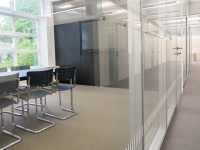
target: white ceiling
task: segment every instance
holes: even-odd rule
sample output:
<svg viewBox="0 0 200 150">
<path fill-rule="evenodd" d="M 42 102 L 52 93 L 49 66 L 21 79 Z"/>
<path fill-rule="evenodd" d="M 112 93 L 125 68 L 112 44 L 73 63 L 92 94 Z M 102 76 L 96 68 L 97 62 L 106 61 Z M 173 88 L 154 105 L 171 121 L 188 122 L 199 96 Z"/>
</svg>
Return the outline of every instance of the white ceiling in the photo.
<svg viewBox="0 0 200 150">
<path fill-rule="evenodd" d="M 144 19 L 144 20 L 148 26 L 147 30 L 159 30 L 157 26 L 163 26 L 163 24 L 168 27 L 173 29 L 173 26 L 176 26 L 176 23 L 170 23 L 174 21 L 159 21 L 168 18 L 178 17 L 182 16 L 186 16 L 187 12 L 186 5 L 187 1 L 185 0 L 168 0 L 168 2 L 174 2 L 178 3 L 176 5 L 172 5 L 168 7 L 157 7 L 157 9 L 151 9 L 153 8 L 147 9 L 143 9 Z M 79 19 L 77 20 L 85 19 L 86 17 L 86 0 L 53 0 L 55 1 L 53 7 L 54 12 L 59 14 L 55 14 L 55 21 L 59 22 L 61 20 L 67 20 L 69 21 L 70 19 L 74 20 Z M 128 13 L 126 10 L 128 5 L 124 5 L 127 3 L 127 0 L 102 0 L 102 13 L 101 15 L 106 17 L 108 19 L 122 24 L 126 24 L 127 23 Z M 191 25 L 192 33 L 200 31 L 198 27 L 200 28 L 200 19 L 198 20 L 200 13 L 200 0 L 188 0 L 188 4 L 189 8 L 188 11 L 189 17 L 191 21 L 189 21 L 189 25 Z M 143 7 L 154 5 L 154 6 L 159 4 L 159 5 L 167 1 L 165 0 L 143 0 Z M 140 10 L 136 10 L 132 15 L 134 14 L 138 14 L 138 16 L 134 15 L 135 20 L 133 20 L 133 22 L 137 22 L 139 21 L 139 11 L 138 13 L 136 12 Z M 140 0 L 137 1 L 134 1 L 134 5 L 138 5 L 138 9 Z M 70 11 L 66 11 L 68 9 L 72 9 L 70 8 L 74 8 L 76 9 Z M 180 3 L 180 1 L 184 2 L 182 6 Z M 181 8 L 183 8 L 183 12 L 181 12 Z M 63 11 L 65 12 L 60 13 L 57 12 Z M 178 24 L 184 26 L 184 21 L 183 24 Z M 148 27 L 151 26 L 151 28 Z M 180 21 L 175 21 L 178 22 Z"/>
</svg>

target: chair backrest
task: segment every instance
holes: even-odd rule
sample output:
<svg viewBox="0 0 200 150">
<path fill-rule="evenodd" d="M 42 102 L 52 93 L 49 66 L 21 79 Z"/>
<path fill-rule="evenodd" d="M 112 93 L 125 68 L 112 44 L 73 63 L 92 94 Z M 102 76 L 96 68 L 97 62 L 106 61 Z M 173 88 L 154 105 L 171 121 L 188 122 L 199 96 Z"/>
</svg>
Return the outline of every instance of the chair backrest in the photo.
<svg viewBox="0 0 200 150">
<path fill-rule="evenodd" d="M 20 66 L 13 66 L 12 68 L 11 66 L 11 71 L 15 71 L 20 70 Z"/>
<path fill-rule="evenodd" d="M 0 76 L 0 95 L 2 95 L 14 92 L 18 88 L 18 84 L 19 74 L 20 73 L 15 74 L 7 76 Z"/>
<path fill-rule="evenodd" d="M 0 72 L 7 72 L 7 68 L 0 68 Z"/>
<path fill-rule="evenodd" d="M 20 70 L 23 70 L 30 69 L 30 65 L 23 65 L 25 66 L 20 66 Z"/>
<path fill-rule="evenodd" d="M 72 79 L 73 81 L 75 77 L 75 66 L 71 66 L 73 67 L 67 67 L 57 68 L 55 69 L 55 73 L 58 75 L 57 78 L 60 83 L 66 83 L 70 80 Z"/>
<path fill-rule="evenodd" d="M 53 75 L 53 69 L 49 69 L 51 70 L 39 71 L 33 71 L 27 72 L 27 83 L 30 84 L 31 87 L 33 87 L 37 86 L 42 87 L 50 85 L 52 83 Z M 30 78 L 30 83 L 29 81 Z"/>
</svg>

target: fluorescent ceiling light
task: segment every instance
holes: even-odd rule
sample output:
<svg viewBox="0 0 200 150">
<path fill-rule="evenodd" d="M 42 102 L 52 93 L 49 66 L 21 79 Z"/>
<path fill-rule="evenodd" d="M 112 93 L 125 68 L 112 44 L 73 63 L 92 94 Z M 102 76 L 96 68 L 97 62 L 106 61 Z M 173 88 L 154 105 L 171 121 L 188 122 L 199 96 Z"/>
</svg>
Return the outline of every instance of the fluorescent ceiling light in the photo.
<svg viewBox="0 0 200 150">
<path fill-rule="evenodd" d="M 132 22 L 132 24 L 141 24 L 141 22 Z"/>
<path fill-rule="evenodd" d="M 159 19 L 159 21 L 173 21 L 180 20 L 182 18 L 180 17 L 175 17 L 171 18 Z"/>
<path fill-rule="evenodd" d="M 135 24 L 135 26 L 141 26 L 141 24 Z"/>
<path fill-rule="evenodd" d="M 200 29 L 200 27 L 193 27 L 190 29 Z"/>
<path fill-rule="evenodd" d="M 111 11 L 113 12 L 107 12 L 101 14 L 103 15 L 111 15 L 116 13 L 116 11 Z"/>
<path fill-rule="evenodd" d="M 110 15 L 117 14 L 126 13 L 128 11 L 124 10 L 118 10 L 114 11 L 104 13 L 101 14 L 105 15 Z"/>
<path fill-rule="evenodd" d="M 114 3 L 110 2 L 102 2 L 102 8 L 110 8 L 108 7 L 116 6 Z"/>
<path fill-rule="evenodd" d="M 128 11 L 124 9 L 120 9 L 122 10 L 118 10 L 117 9 L 116 14 L 125 13 Z"/>
<path fill-rule="evenodd" d="M 65 4 L 63 4 L 59 6 L 56 7 L 60 8 L 69 8 L 74 6 L 68 3 Z"/>
<path fill-rule="evenodd" d="M 171 5 L 175 5 L 179 3 L 175 1 L 171 1 L 169 2 L 165 2 L 154 4 L 148 5 L 143 7 L 143 9 L 150 9 L 160 7 L 168 6 Z"/>
<path fill-rule="evenodd" d="M 200 17 L 196 17 L 192 18 L 188 18 L 188 21 L 195 21 L 200 20 Z"/>
<path fill-rule="evenodd" d="M 86 7 L 84 6 L 86 5 L 81 5 L 79 6 L 68 8 L 64 10 L 53 12 L 55 13 L 44 15 L 46 16 L 50 16 L 54 14 L 64 13 L 65 12 L 76 10 L 82 8 Z"/>
<path fill-rule="evenodd" d="M 122 17 L 124 18 L 119 18 L 122 19 L 128 19 L 128 17 Z"/>
<path fill-rule="evenodd" d="M 172 23 L 167 23 L 162 25 L 168 25 L 181 24 L 186 22 L 174 22 Z"/>
<path fill-rule="evenodd" d="M 177 13 L 180 11 L 172 11 L 174 12 L 169 12 L 156 14 L 152 14 L 147 17 L 151 16 L 155 16 L 164 15 Z"/>
</svg>

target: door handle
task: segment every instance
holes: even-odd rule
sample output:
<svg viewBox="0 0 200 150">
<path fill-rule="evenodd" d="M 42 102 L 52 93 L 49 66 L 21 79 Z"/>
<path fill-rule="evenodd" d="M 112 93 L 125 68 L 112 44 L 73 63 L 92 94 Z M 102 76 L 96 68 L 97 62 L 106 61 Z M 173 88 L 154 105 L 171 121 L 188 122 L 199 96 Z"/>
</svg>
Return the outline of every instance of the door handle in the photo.
<svg viewBox="0 0 200 150">
<path fill-rule="evenodd" d="M 182 52 L 178 53 L 174 53 L 174 55 L 178 55 L 177 56 L 182 54 L 180 53 Z"/>
<path fill-rule="evenodd" d="M 172 48 L 178 50 L 183 48 L 179 47 L 175 47 L 177 48 Z"/>
</svg>

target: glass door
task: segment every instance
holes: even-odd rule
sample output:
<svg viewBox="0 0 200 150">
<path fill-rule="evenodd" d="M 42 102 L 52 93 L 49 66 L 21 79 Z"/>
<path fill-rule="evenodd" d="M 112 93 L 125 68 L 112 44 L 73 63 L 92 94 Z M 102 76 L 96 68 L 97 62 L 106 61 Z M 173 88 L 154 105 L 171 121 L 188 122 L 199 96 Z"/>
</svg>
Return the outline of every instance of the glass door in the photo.
<svg viewBox="0 0 200 150">
<path fill-rule="evenodd" d="M 118 80 L 118 55 L 119 57 L 118 50 L 118 43 L 117 39 L 118 35 L 117 30 L 117 25 L 109 23 L 107 23 L 107 27 L 108 41 L 109 60 L 109 82 L 110 80 L 109 84 L 113 84 L 117 82 Z"/>
<path fill-rule="evenodd" d="M 183 87 L 183 75 L 184 71 L 183 66 L 183 56 L 185 55 L 183 51 L 183 34 L 182 29 L 183 25 L 182 14 L 182 3 L 180 2 L 174 7 L 176 8 L 170 8 L 177 12 L 177 16 L 172 16 L 175 18 L 173 19 L 166 20 L 166 21 L 168 25 L 166 30 L 167 32 L 167 81 L 167 122 L 169 126 L 169 124 L 173 115 L 175 109 L 179 102 Z"/>
<path fill-rule="evenodd" d="M 176 44 L 177 44 L 175 55 L 176 55 L 176 76 L 177 80 L 176 78 L 177 82 L 177 106 L 178 106 L 182 92 L 184 82 L 183 79 L 183 74 L 185 73 L 183 67 L 183 55 L 184 57 L 183 51 L 183 47 L 182 49 L 183 43 L 183 38 L 181 33 L 177 36 L 176 40 L 177 40 Z"/>
<path fill-rule="evenodd" d="M 175 49 L 175 53 L 174 53 L 176 56 L 176 91 L 177 89 L 176 98 L 177 106 L 178 106 L 182 92 L 184 82 L 183 79 L 184 79 L 183 76 L 184 72 L 182 71 L 184 70 L 183 67 L 183 58 L 184 54 L 183 49 L 183 25 L 182 8 L 182 4 L 180 1 L 180 4 L 176 6 L 180 16 L 180 20 L 179 23 L 176 24 L 176 47 L 173 49 Z"/>
<path fill-rule="evenodd" d="M 171 32 L 169 35 L 168 33 L 167 46 L 167 58 L 166 64 L 167 62 L 166 72 L 167 72 L 166 76 L 167 80 L 167 87 L 166 91 L 167 95 L 167 124 L 168 126 L 170 122 L 173 114 L 176 107 L 176 57 L 177 59 L 176 53 L 176 49 L 175 49 L 177 45 L 176 42 L 176 36 L 174 36 Z M 168 26 L 167 28 L 169 28 Z"/>
</svg>

